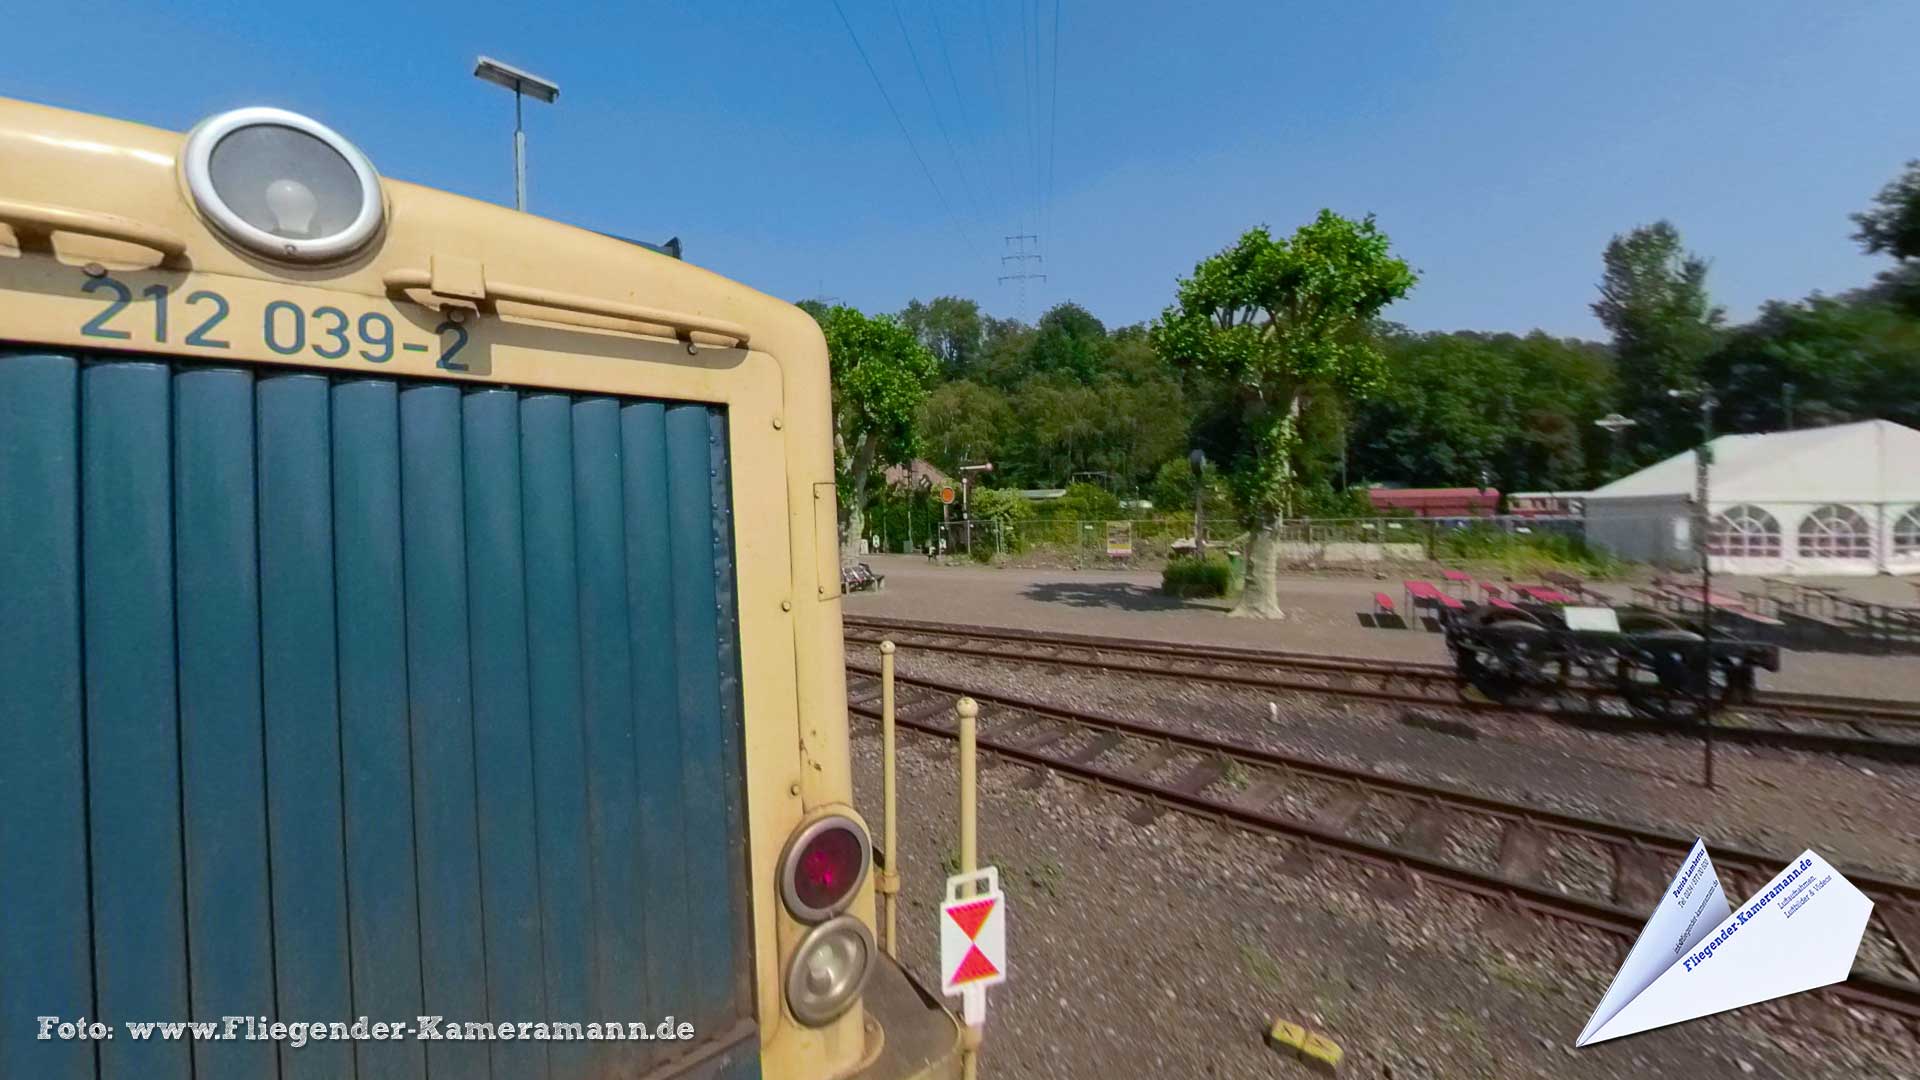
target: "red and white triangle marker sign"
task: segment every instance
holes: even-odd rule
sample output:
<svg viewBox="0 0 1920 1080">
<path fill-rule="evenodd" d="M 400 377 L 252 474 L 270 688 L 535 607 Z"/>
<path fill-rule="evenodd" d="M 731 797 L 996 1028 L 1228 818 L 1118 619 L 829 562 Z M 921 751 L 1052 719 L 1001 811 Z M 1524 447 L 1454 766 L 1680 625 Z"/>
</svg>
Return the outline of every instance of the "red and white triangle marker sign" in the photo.
<svg viewBox="0 0 1920 1080">
<path fill-rule="evenodd" d="M 956 875 L 948 879 L 947 900 L 940 909 L 942 993 L 952 995 L 1001 983 L 1007 978 L 1005 898 L 998 885 L 997 869 L 989 867 L 975 873 Z"/>
</svg>

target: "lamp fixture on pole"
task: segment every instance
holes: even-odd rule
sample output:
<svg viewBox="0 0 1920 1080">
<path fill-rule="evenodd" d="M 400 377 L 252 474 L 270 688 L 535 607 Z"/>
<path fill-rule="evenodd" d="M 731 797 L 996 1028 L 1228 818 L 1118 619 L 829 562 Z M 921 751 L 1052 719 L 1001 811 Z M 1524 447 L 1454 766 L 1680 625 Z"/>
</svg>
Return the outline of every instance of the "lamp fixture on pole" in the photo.
<svg viewBox="0 0 1920 1080">
<path fill-rule="evenodd" d="M 544 103 L 553 104 L 559 93 L 557 83 L 483 55 L 477 58 L 474 76 L 513 91 L 515 96 L 514 163 L 515 185 L 515 208 L 524 212 L 526 208 L 525 139 L 522 123 L 521 100 L 529 95 Z"/>
</svg>

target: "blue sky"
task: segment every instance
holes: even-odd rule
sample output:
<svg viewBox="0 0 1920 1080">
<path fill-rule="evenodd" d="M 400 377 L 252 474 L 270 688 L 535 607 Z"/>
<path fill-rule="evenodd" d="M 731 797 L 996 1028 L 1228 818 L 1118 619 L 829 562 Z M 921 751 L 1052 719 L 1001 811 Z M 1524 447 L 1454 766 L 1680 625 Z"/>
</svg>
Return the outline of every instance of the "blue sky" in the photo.
<svg viewBox="0 0 1920 1080">
<path fill-rule="evenodd" d="M 1323 207 L 1376 216 L 1424 280 L 1389 316 L 1421 329 L 1527 330 L 1600 337 L 1588 309 L 1609 235 L 1666 216 L 1713 265 L 1709 284 L 1737 320 L 1766 300 L 1863 285 L 1882 264 L 1858 253 L 1847 217 L 1920 152 L 1920 3 L 1493 3 L 1062 2 L 1055 92 L 1051 0 L 947 0 L 866 0 L 840 2 L 945 199 L 937 198 L 829 0 L 627 4 L 200 3 L 193 5 L 14 4 L 0 93 L 184 130 L 203 115 L 243 104 L 276 104 L 320 117 L 363 147 L 385 174 L 496 201 L 511 200 L 511 96 L 469 76 L 474 55 L 486 52 L 559 81 L 559 105 L 527 107 L 533 212 L 642 239 L 684 238 L 689 259 L 786 298 L 826 295 L 874 311 L 945 293 L 974 297 L 996 315 L 1016 313 L 1014 286 L 997 284 L 1006 233 L 1041 232 L 1048 281 L 1032 283 L 1028 316 L 1061 299 L 1076 299 L 1112 325 L 1152 318 L 1193 263 L 1257 223 L 1288 231 Z"/>
</svg>

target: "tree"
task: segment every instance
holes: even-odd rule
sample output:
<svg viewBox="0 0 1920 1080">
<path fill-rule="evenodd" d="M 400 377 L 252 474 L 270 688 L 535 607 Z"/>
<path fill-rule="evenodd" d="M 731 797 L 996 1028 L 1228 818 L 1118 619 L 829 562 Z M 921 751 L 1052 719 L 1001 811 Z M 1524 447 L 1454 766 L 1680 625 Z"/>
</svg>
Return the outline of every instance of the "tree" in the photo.
<svg viewBox="0 0 1920 1080">
<path fill-rule="evenodd" d="M 1869 254 L 1886 253 L 1899 260 L 1920 258 L 1920 159 L 1907 162 L 1901 176 L 1890 182 L 1876 195 L 1874 208 L 1850 216 L 1858 227 L 1854 235 Z"/>
<path fill-rule="evenodd" d="M 983 319 L 983 343 L 980 358 L 972 377 L 1002 389 L 1012 389 L 1031 374 L 1028 358 L 1034 338 L 1033 328 L 1015 319 L 998 319 L 988 316 Z"/>
<path fill-rule="evenodd" d="M 912 300 L 899 316 L 901 322 L 940 360 L 945 376 L 950 379 L 966 377 L 980 358 L 985 341 L 982 317 L 976 301 L 950 296 L 941 296 L 928 303 Z"/>
<path fill-rule="evenodd" d="M 1358 222 L 1326 210 L 1287 239 L 1275 240 L 1263 226 L 1249 231 L 1234 245 L 1199 263 L 1191 277 L 1180 280 L 1174 301 L 1149 332 L 1154 344 L 1171 362 L 1206 374 L 1228 385 L 1239 408 L 1233 433 L 1239 449 L 1228 470 L 1234 497 L 1252 534 L 1243 593 L 1234 614 L 1276 618 L 1283 616 L 1275 593 L 1280 523 L 1290 511 L 1299 482 L 1300 417 L 1317 395 L 1363 398 L 1381 386 L 1385 362 L 1368 332 L 1368 321 L 1411 289 L 1417 277 L 1404 261 L 1391 255 L 1389 240 L 1370 216 Z"/>
<path fill-rule="evenodd" d="M 938 373 L 938 362 L 904 325 L 888 315 L 867 316 L 849 306 L 802 305 L 822 326 L 830 356 L 836 469 L 842 501 L 841 539 L 843 560 L 851 558 L 855 543 L 863 533 L 867 487 L 876 465 L 911 458 L 919 409 Z"/>
<path fill-rule="evenodd" d="M 1016 422 L 1014 411 L 1005 394 L 992 388 L 965 379 L 940 385 L 929 394 L 921 405 L 919 425 L 928 454 L 943 470 L 953 474 L 960 465 L 992 460 L 1002 456 Z"/>
<path fill-rule="evenodd" d="M 1148 492 L 1156 513 L 1188 514 L 1193 510 L 1196 481 L 1189 458 L 1184 455 L 1166 460 L 1156 472 Z M 1204 491 L 1205 514 L 1212 524 L 1221 525 L 1233 516 L 1230 496 L 1215 464 L 1208 460 L 1199 479 Z"/>
<path fill-rule="evenodd" d="M 1035 373 L 1064 375 L 1083 383 L 1092 383 L 1101 373 L 1109 350 L 1105 326 L 1093 315 L 1076 303 L 1064 302 L 1048 310 L 1039 320 L 1028 358 L 1028 370 Z"/>
<path fill-rule="evenodd" d="M 1920 427 L 1920 322 L 1896 305 L 1864 299 L 1846 300 L 1817 296 L 1796 303 L 1769 302 L 1755 321 L 1730 333 L 1723 347 L 1709 359 L 1709 378 L 1721 392 L 1721 424 L 1733 431 L 1779 430 L 1788 427 L 1789 393 L 1795 428 L 1880 418 Z"/>
<path fill-rule="evenodd" d="M 1635 459 L 1644 462 L 1664 457 L 1699 442 L 1695 407 L 1670 396 L 1668 390 L 1691 388 L 1701 379 L 1703 362 L 1714 348 L 1724 311 L 1710 301 L 1705 285 L 1708 263 L 1697 255 L 1684 251 L 1678 229 L 1665 220 L 1613 237 L 1605 249 L 1601 298 L 1591 306 L 1596 316 L 1611 331 L 1620 379 L 1620 409 L 1638 422 Z"/>
<path fill-rule="evenodd" d="M 1858 227 L 1854 235 L 1868 254 L 1889 254 L 1898 261 L 1895 267 L 1880 274 L 1875 292 L 1881 298 L 1894 302 L 1910 312 L 1920 313 L 1920 159 L 1908 162 L 1901 176 L 1886 185 L 1876 196 L 1874 208 L 1850 216 Z"/>
<path fill-rule="evenodd" d="M 1477 486 L 1483 474 L 1495 485 L 1509 491 L 1534 489 L 1571 490 L 1587 487 L 1605 471 L 1609 446 L 1605 433 L 1592 424 L 1612 406 L 1612 367 L 1608 349 L 1595 343 L 1554 338 L 1537 331 L 1524 336 L 1468 332 L 1416 334 L 1394 329 L 1381 335 L 1390 370 L 1385 390 L 1359 407 L 1351 441 L 1350 464 L 1357 476 L 1424 486 Z"/>
</svg>

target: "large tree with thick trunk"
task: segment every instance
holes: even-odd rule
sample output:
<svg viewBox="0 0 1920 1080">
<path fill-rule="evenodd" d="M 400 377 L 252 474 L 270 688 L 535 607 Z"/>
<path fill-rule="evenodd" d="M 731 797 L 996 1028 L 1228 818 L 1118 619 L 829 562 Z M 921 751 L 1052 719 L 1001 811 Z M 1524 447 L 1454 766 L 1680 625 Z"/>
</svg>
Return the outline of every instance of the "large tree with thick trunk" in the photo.
<svg viewBox="0 0 1920 1080">
<path fill-rule="evenodd" d="M 1247 231 L 1234 245 L 1199 263 L 1191 277 L 1180 280 L 1175 301 L 1150 330 L 1153 345 L 1173 364 L 1226 383 L 1237 401 L 1234 440 L 1238 448 L 1227 473 L 1234 499 L 1251 534 L 1242 595 L 1233 613 L 1274 619 L 1284 616 L 1275 593 L 1280 525 L 1291 512 L 1299 488 L 1302 416 L 1318 397 L 1330 395 L 1361 399 L 1382 384 L 1385 360 L 1368 334 L 1367 322 L 1410 290 L 1417 277 L 1404 261 L 1391 255 L 1388 237 L 1377 228 L 1371 216 L 1357 222 L 1324 209 L 1317 218 L 1287 238 L 1275 239 L 1264 226 Z"/>
<path fill-rule="evenodd" d="M 917 414 L 939 372 L 939 362 L 908 328 L 889 315 L 867 316 L 852 307 L 801 303 L 821 325 L 830 355 L 836 472 L 842 504 L 841 543 L 843 563 L 854 557 L 863 528 L 868 484 L 877 466 L 908 459 L 912 455 Z"/>
</svg>

